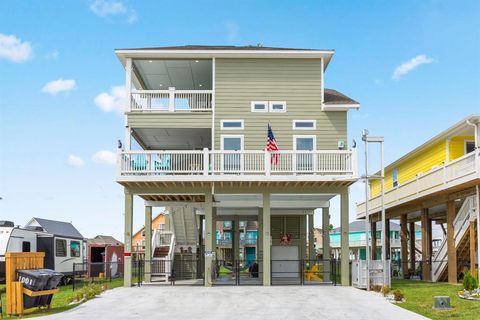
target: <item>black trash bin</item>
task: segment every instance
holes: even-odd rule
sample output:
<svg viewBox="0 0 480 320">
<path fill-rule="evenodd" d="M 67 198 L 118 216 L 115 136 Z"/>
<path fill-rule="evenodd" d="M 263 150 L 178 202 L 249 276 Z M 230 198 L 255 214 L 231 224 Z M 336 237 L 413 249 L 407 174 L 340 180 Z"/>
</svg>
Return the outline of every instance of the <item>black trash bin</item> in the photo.
<svg viewBox="0 0 480 320">
<path fill-rule="evenodd" d="M 49 269 L 37 269 L 40 271 L 47 273 L 50 277 L 47 282 L 43 290 L 49 290 L 54 289 L 58 287 L 64 275 L 62 273 Z M 41 306 L 45 306 L 50 305 L 53 295 L 54 294 L 50 294 L 48 295 L 40 296 L 39 299 L 38 305 Z"/>
<path fill-rule="evenodd" d="M 26 270 L 17 270 L 18 276 L 18 281 L 22 283 L 24 287 L 30 290 L 35 291 L 42 291 L 50 278 L 49 274 L 38 269 L 28 269 Z M 23 296 L 24 304 L 25 309 L 36 307 L 39 305 L 39 297 L 31 297 L 24 294 Z"/>
</svg>

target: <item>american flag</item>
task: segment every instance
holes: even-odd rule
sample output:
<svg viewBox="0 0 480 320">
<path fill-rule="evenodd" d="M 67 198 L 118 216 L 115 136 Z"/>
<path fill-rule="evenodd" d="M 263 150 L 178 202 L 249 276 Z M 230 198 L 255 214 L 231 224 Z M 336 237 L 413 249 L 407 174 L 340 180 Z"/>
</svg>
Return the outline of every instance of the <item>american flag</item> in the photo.
<svg viewBox="0 0 480 320">
<path fill-rule="evenodd" d="M 267 141 L 266 150 L 270 152 L 279 150 L 277 143 L 272 130 L 270 124 L 268 124 L 267 137 Z M 275 153 L 271 155 L 271 160 L 270 158 L 271 164 L 273 164 L 278 165 L 279 161 L 279 153 Z"/>
</svg>

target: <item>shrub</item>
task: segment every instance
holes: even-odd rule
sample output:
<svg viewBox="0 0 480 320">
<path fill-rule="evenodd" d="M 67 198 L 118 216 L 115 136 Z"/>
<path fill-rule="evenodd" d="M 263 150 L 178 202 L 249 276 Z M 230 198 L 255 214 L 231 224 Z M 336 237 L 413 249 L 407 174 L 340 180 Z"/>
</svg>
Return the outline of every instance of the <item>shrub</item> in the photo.
<svg viewBox="0 0 480 320">
<path fill-rule="evenodd" d="M 471 271 L 467 271 L 465 274 L 463 281 L 463 286 L 465 290 L 470 291 L 474 290 L 474 289 L 478 288 L 478 281 L 475 276 L 474 276 L 469 272 Z"/>
<path fill-rule="evenodd" d="M 382 288 L 382 286 L 378 285 L 373 285 L 372 288 L 373 291 L 377 292 L 381 292 Z"/>
<path fill-rule="evenodd" d="M 387 294 L 389 294 L 390 290 L 390 287 L 388 285 L 384 285 L 381 290 L 381 291 L 385 297 Z"/>
<path fill-rule="evenodd" d="M 69 299 L 68 298 L 69 302 L 71 302 L 75 301 L 79 302 L 85 299 L 85 300 L 89 300 L 100 294 L 104 291 L 105 291 L 105 287 L 98 284 L 92 283 L 89 284 L 75 291 L 73 296 Z"/>
<path fill-rule="evenodd" d="M 397 301 L 402 301 L 404 299 L 404 295 L 403 294 L 400 290 L 397 289 L 393 291 L 394 300 Z"/>
</svg>

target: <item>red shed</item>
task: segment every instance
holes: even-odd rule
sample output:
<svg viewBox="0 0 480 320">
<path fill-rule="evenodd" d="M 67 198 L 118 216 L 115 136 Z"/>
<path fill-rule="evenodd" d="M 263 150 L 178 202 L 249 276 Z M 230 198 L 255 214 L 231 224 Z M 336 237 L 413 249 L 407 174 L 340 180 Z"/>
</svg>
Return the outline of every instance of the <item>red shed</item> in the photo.
<svg viewBox="0 0 480 320">
<path fill-rule="evenodd" d="M 123 263 L 124 249 L 124 244 L 111 236 L 99 235 L 94 238 L 88 240 L 88 269 L 89 277 L 98 277 L 99 273 L 103 273 L 105 277 L 116 277 L 123 274 L 124 267 Z"/>
</svg>

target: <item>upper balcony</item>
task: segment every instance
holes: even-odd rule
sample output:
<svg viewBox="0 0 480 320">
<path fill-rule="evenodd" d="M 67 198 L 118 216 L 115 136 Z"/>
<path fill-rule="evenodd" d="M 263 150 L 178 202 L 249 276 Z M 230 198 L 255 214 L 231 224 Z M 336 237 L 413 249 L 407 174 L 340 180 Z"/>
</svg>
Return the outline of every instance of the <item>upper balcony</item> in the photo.
<svg viewBox="0 0 480 320">
<path fill-rule="evenodd" d="M 143 112 L 176 112 L 180 113 L 195 112 L 211 112 L 213 104 L 213 65 L 211 59 L 158 59 L 154 60 L 144 59 L 133 59 L 131 62 L 131 74 L 127 65 L 127 83 L 128 105 L 127 112 L 132 112 L 136 113 Z M 134 84 L 128 88 L 128 83 Z M 132 81 L 128 81 L 129 77 Z"/>
</svg>

